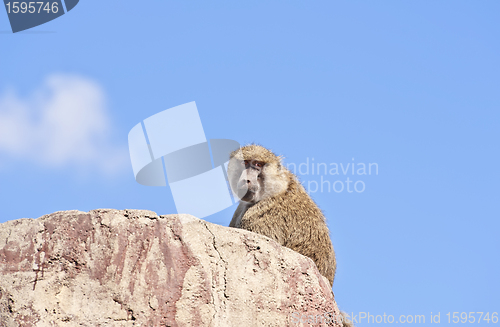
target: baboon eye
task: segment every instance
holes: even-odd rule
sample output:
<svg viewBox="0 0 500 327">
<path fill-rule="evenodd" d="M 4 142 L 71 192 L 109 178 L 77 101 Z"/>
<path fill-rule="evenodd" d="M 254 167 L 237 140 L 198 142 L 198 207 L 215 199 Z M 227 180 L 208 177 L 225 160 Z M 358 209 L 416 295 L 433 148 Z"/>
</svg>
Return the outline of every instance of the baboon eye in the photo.
<svg viewBox="0 0 500 327">
<path fill-rule="evenodd" d="M 260 168 L 264 166 L 264 163 L 262 162 L 256 162 L 255 165 Z"/>
<path fill-rule="evenodd" d="M 244 160 L 240 163 L 243 165 L 247 165 L 249 162 L 249 160 Z"/>
</svg>

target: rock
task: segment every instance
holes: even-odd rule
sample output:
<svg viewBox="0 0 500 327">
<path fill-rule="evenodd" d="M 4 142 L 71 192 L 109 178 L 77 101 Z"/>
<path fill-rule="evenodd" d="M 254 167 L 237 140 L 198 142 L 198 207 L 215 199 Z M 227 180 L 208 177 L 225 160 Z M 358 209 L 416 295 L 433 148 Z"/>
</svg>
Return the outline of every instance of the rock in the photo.
<svg viewBox="0 0 500 327">
<path fill-rule="evenodd" d="M 21 219 L 0 224 L 0 326 L 243 326 L 303 326 L 342 325 L 328 321 L 340 317 L 330 286 L 326 278 L 320 275 L 312 260 L 278 244 L 269 238 L 248 231 L 215 225 L 188 215 L 174 215 L 158 216 L 152 211 L 99 209 L 88 212 L 72 211 L 58 212 L 35 219 Z"/>
</svg>

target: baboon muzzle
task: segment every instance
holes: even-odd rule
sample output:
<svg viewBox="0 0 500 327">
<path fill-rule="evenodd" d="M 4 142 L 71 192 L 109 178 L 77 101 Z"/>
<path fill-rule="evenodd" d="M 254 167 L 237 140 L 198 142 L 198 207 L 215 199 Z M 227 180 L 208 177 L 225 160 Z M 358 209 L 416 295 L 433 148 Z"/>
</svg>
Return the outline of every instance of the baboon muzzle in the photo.
<svg viewBox="0 0 500 327">
<path fill-rule="evenodd" d="M 259 189 L 259 184 L 258 179 L 259 175 L 259 171 L 250 168 L 243 171 L 237 184 L 237 194 L 240 199 L 244 201 L 247 201 L 252 199 L 255 193 L 257 193 Z"/>
</svg>

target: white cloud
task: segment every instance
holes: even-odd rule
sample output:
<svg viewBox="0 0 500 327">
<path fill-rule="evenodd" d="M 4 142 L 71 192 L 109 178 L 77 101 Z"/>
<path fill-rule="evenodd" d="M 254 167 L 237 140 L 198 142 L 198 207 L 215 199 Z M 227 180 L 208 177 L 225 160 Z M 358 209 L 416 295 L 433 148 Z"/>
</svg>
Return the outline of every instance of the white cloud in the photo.
<svg viewBox="0 0 500 327">
<path fill-rule="evenodd" d="M 97 168 L 106 173 L 115 172 L 125 167 L 128 163 L 128 151 L 126 147 L 113 145 L 111 141 L 112 127 L 106 108 L 106 101 L 104 92 L 100 86 L 91 80 L 73 75 L 54 74 L 48 77 L 40 88 L 24 99 L 17 96 L 15 92 L 5 92 L 0 98 L 0 155 L 4 158 L 12 158 L 28 160 L 49 167 L 58 167 L 74 166 L 86 169 Z"/>
</svg>

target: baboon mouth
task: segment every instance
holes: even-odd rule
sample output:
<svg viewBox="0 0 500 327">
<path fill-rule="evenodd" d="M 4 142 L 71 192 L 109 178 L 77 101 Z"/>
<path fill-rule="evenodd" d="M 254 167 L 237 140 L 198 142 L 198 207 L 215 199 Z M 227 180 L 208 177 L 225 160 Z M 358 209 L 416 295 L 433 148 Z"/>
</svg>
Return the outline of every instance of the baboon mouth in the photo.
<svg viewBox="0 0 500 327">
<path fill-rule="evenodd" d="M 242 194 L 246 194 L 250 193 L 254 194 L 258 192 L 258 187 L 246 185 L 243 186 L 238 188 L 238 193 Z"/>
<path fill-rule="evenodd" d="M 254 183 L 248 183 L 245 181 L 240 181 L 237 186 L 237 190 L 238 194 L 245 194 L 249 192 L 254 193 L 256 193 L 258 189 Z"/>
<path fill-rule="evenodd" d="M 253 199 L 255 192 L 245 187 L 246 188 L 240 188 L 238 191 L 238 196 L 241 200 L 246 201 Z"/>
</svg>

